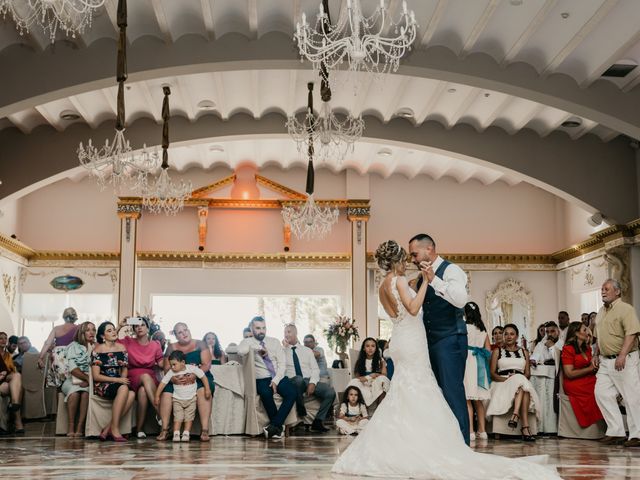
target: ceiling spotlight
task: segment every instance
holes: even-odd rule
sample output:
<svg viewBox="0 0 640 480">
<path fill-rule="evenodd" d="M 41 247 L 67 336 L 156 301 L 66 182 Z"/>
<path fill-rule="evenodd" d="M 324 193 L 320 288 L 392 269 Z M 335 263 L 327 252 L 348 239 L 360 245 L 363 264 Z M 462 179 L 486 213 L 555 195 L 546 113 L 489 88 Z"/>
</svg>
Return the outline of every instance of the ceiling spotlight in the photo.
<svg viewBox="0 0 640 480">
<path fill-rule="evenodd" d="M 211 110 L 215 109 L 216 103 L 211 100 L 203 100 L 199 102 L 198 101 L 197 108 L 201 110 Z"/>
<path fill-rule="evenodd" d="M 569 12 L 563 12 L 560 14 L 562 19 L 566 19 L 569 18 L 570 15 Z"/>
<path fill-rule="evenodd" d="M 458 90 L 455 88 L 450 88 L 446 91 L 449 93 L 454 93 Z"/>
<path fill-rule="evenodd" d="M 220 145 L 216 144 L 209 146 L 209 151 L 217 153 L 221 153 L 224 152 L 224 147 Z"/>
<path fill-rule="evenodd" d="M 561 126 L 565 128 L 576 128 L 582 125 L 582 121 L 580 118 L 576 117 L 571 117 L 561 123 Z"/>
<path fill-rule="evenodd" d="M 383 156 L 391 156 L 392 154 L 392 150 L 388 148 L 381 148 L 377 153 L 378 155 Z"/>
<path fill-rule="evenodd" d="M 397 118 L 398 117 L 407 118 L 414 118 L 414 111 L 410 108 L 407 107 L 399 109 L 396 113 Z"/>
<path fill-rule="evenodd" d="M 81 117 L 80 116 L 77 112 L 70 110 L 64 110 L 60 113 L 59 117 L 64 120 L 69 121 L 77 120 Z"/>
<path fill-rule="evenodd" d="M 591 216 L 587 219 L 588 224 L 594 227 L 601 225 L 604 219 L 603 215 L 599 212 L 597 212 Z"/>
</svg>

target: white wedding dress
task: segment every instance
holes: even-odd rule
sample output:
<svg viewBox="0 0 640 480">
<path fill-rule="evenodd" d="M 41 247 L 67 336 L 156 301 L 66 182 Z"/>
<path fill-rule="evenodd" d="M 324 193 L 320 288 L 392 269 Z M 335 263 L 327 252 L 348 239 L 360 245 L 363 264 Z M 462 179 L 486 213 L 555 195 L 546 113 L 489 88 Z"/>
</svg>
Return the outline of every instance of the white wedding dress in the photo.
<svg viewBox="0 0 640 480">
<path fill-rule="evenodd" d="M 384 477 L 458 480 L 501 479 L 541 480 L 560 478 L 554 468 L 543 465 L 547 456 L 528 457 L 513 459 L 490 454 L 476 453 L 465 444 L 457 421 L 445 400 L 431 369 L 425 331 L 420 312 L 415 317 L 409 314 L 401 302 L 394 277 L 391 284 L 391 288 L 398 305 L 399 314 L 394 323 L 390 347 L 395 369 L 390 390 L 364 429 L 334 464 L 332 472 L 338 474 Z"/>
</svg>

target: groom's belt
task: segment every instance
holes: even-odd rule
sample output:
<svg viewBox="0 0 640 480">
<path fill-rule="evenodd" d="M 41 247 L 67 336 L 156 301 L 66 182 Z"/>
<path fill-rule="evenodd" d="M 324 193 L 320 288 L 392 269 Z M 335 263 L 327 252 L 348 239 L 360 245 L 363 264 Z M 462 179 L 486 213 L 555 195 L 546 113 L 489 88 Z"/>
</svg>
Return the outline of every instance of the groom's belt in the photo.
<svg viewBox="0 0 640 480">
<path fill-rule="evenodd" d="M 511 369 L 508 370 L 502 370 L 498 371 L 498 375 L 503 376 L 505 376 L 511 374 L 523 374 L 523 373 L 521 370 Z"/>
</svg>

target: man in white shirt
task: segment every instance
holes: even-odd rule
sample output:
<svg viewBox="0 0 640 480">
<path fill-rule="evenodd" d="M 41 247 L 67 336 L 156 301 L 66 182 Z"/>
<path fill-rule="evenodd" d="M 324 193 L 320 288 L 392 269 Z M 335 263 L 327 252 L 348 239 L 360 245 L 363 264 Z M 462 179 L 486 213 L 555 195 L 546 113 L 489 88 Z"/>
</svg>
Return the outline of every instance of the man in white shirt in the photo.
<svg viewBox="0 0 640 480">
<path fill-rule="evenodd" d="M 558 326 L 555 322 L 551 321 L 545 324 L 545 336 L 536 346 L 530 358 L 532 366 L 541 365 L 555 365 L 555 355 L 556 345 L 559 339 L 559 331 Z"/>
<path fill-rule="evenodd" d="M 297 336 L 297 327 L 292 324 L 285 326 L 283 343 L 285 347 L 286 365 L 286 375 L 296 387 L 297 391 L 296 405 L 299 418 L 304 418 L 307 414 L 304 402 L 304 395 L 316 397 L 320 402 L 320 406 L 317 416 L 312 420 L 311 431 L 324 433 L 328 430 L 323 423 L 336 397 L 334 389 L 326 383 L 319 383 L 319 377 L 320 371 L 315 357 L 312 350 L 299 343 Z"/>
<path fill-rule="evenodd" d="M 539 421 L 538 426 L 539 432 L 552 433 L 557 433 L 558 429 L 558 418 L 554 408 L 554 392 L 556 377 L 556 355 L 559 355 L 556 350 L 556 345 L 558 341 L 559 333 L 558 325 L 554 321 L 550 321 L 545 324 L 545 336 L 536 346 L 530 358 L 531 366 L 531 376 L 530 380 L 542 404 L 542 415 Z"/>
<path fill-rule="evenodd" d="M 284 351 L 281 343 L 275 338 L 266 336 L 266 324 L 263 317 L 254 317 L 249 324 L 253 336 L 245 339 L 238 345 L 238 354 L 242 356 L 253 355 L 256 371 L 256 387 L 270 420 L 269 424 L 263 430 L 266 438 L 282 438 L 284 421 L 295 403 L 297 395 L 296 388 L 285 374 L 286 370 L 286 363 Z M 273 397 L 276 392 L 283 398 L 280 408 L 276 407 Z"/>
</svg>

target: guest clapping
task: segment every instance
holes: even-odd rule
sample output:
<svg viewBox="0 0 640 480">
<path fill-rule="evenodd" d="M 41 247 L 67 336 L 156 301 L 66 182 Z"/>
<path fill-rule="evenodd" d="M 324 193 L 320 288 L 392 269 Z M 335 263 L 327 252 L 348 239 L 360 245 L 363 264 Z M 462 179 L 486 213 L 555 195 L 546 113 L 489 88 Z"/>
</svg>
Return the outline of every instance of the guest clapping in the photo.
<svg viewBox="0 0 640 480">
<path fill-rule="evenodd" d="M 354 372 L 356 377 L 349 384 L 349 386 L 355 386 L 359 388 L 363 396 L 366 405 L 371 406 L 374 402 L 382 400 L 389 389 L 390 382 L 386 375 L 387 374 L 386 363 L 382 357 L 374 338 L 369 337 L 363 341 L 359 355 L 355 365 Z"/>
<path fill-rule="evenodd" d="M 120 433 L 120 419 L 129 411 L 133 404 L 135 395 L 129 388 L 128 367 L 128 356 L 126 348 L 121 344 L 117 342 L 117 334 L 116 327 L 110 322 L 103 322 L 98 328 L 96 336 L 98 343 L 91 356 L 92 374 L 94 382 L 94 394 L 113 401 L 112 408 L 112 416 L 110 424 L 104 427 L 99 437 L 102 441 L 111 438 L 118 443 L 127 441 Z"/>
<path fill-rule="evenodd" d="M 595 396 L 596 374 L 598 369 L 597 360 L 593 358 L 589 338 L 589 329 L 581 322 L 570 322 L 568 329 L 566 342 L 562 351 L 563 385 L 565 393 L 568 397 L 579 425 L 585 428 L 602 419 L 603 416 L 596 402 Z"/>
<path fill-rule="evenodd" d="M 209 442 L 209 424 L 212 406 L 212 401 L 205 396 L 203 380 L 198 379 L 192 374 L 186 374 L 178 378 L 174 377 L 168 385 L 162 391 L 160 403 L 160 410 L 163 428 L 157 439 L 162 442 L 169 437 L 169 419 L 171 414 L 174 385 L 187 385 L 195 380 L 197 387 L 197 409 L 202 428 L 200 438 L 204 442 Z M 165 373 L 169 371 L 171 367 L 169 357 L 173 351 L 180 351 L 185 354 L 186 364 L 198 367 L 205 373 L 205 380 L 209 385 L 209 389 L 212 393 L 215 388 L 213 377 L 210 371 L 211 363 L 211 356 L 207 347 L 203 341 L 193 339 L 187 324 L 180 322 L 174 326 L 173 333 L 178 341 L 169 345 L 165 353 L 164 368 Z"/>
<path fill-rule="evenodd" d="M 149 404 L 153 405 L 158 381 L 156 373 L 163 367 L 163 354 L 159 342 L 149 339 L 150 326 L 149 317 L 131 317 L 131 319 L 123 318 L 120 323 L 118 331 L 128 325 L 132 328 L 132 336 L 126 336 L 118 340 L 125 348 L 128 354 L 129 365 L 128 372 L 128 377 L 130 381 L 130 388 L 135 394 L 137 399 L 136 422 L 137 437 L 142 439 L 146 437 L 143 427 Z"/>
<path fill-rule="evenodd" d="M 211 355 L 212 359 L 211 364 L 214 365 L 221 365 L 227 363 L 228 359 L 226 353 L 222 348 L 220 344 L 219 340 L 217 336 L 214 332 L 207 332 L 203 338 L 203 342 L 205 343 Z"/>
<path fill-rule="evenodd" d="M 75 333 L 74 341 L 66 349 L 65 355 L 68 373 L 67 377 L 61 387 L 61 391 L 65 395 L 64 401 L 67 405 L 68 424 L 67 437 L 84 437 L 84 431 L 89 399 L 89 387 L 90 353 L 96 338 L 96 326 L 91 322 L 83 322 Z"/>
<path fill-rule="evenodd" d="M 531 433 L 528 420 L 528 411 L 536 411 L 537 416 L 540 416 L 539 408 L 540 402 L 533 386 L 529 381 L 530 374 L 529 357 L 528 351 L 518 346 L 517 341 L 519 334 L 518 328 L 513 324 L 506 324 L 503 331 L 504 346 L 493 351 L 491 359 L 491 375 L 493 382 L 491 388 L 491 398 L 487 410 L 487 417 L 503 415 L 513 409 L 513 413 L 508 423 L 509 427 L 516 429 L 519 420 L 522 424 L 521 431 L 524 441 L 535 441 L 535 437 Z"/>
</svg>

